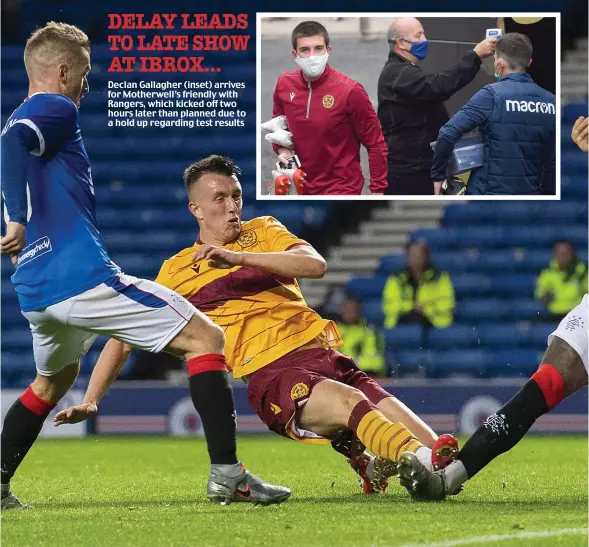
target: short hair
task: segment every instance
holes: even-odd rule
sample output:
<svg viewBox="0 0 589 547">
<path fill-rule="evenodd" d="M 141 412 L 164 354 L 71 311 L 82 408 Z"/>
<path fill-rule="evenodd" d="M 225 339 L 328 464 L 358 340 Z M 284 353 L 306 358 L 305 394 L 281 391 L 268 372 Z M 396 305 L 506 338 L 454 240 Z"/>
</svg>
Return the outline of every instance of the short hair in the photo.
<svg viewBox="0 0 589 547">
<path fill-rule="evenodd" d="M 298 39 L 304 37 L 310 37 L 320 35 L 324 36 L 325 46 L 329 46 L 329 36 L 325 27 L 317 21 L 305 21 L 298 24 L 294 29 L 291 36 L 292 44 L 293 48 L 296 52 Z"/>
<path fill-rule="evenodd" d="M 33 57 L 38 55 L 44 63 L 50 63 L 53 61 L 73 61 L 75 56 L 81 49 L 90 54 L 90 44 L 88 36 L 76 26 L 64 23 L 56 22 L 48 22 L 44 27 L 35 30 L 27 40 L 24 52 L 24 60 L 27 71 L 29 73 L 31 62 Z"/>
<path fill-rule="evenodd" d="M 402 37 L 402 28 L 400 24 L 399 24 L 402 18 L 393 18 L 387 30 L 387 40 L 389 44 L 394 45 L 398 39 Z"/>
<path fill-rule="evenodd" d="M 231 177 L 232 176 L 236 177 L 241 174 L 241 170 L 231 158 L 219 155 L 211 155 L 192 164 L 185 169 L 183 178 L 185 187 L 188 194 L 196 182 L 203 176 L 208 173 L 213 173 Z"/>
<path fill-rule="evenodd" d="M 503 59 L 507 62 L 509 68 L 512 69 L 526 70 L 528 67 L 532 58 L 533 48 L 531 40 L 525 35 L 521 33 L 506 33 L 498 38 L 496 45 L 496 52 L 497 56 Z"/>
<path fill-rule="evenodd" d="M 423 238 L 418 238 L 416 239 L 410 239 L 406 244 L 405 248 L 407 252 L 409 251 L 411 247 L 418 245 L 424 246 L 428 254 L 431 250 L 431 249 L 430 245 L 427 239 Z"/>
<path fill-rule="evenodd" d="M 554 241 L 553 245 L 553 249 L 558 245 L 565 245 L 569 246 L 572 250 L 576 251 L 576 247 L 573 241 L 572 240 L 563 238 L 564 239 L 559 239 Z"/>
</svg>

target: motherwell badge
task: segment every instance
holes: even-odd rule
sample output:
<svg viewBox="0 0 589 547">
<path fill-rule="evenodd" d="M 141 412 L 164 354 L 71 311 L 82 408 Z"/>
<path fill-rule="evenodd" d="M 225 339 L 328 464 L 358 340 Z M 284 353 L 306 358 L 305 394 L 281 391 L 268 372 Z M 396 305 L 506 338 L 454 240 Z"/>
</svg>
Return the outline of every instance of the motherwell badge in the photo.
<svg viewBox="0 0 589 547">
<path fill-rule="evenodd" d="M 332 108 L 334 104 L 334 97 L 331 95 L 324 95 L 322 99 L 322 103 L 325 109 L 326 108 Z"/>
<path fill-rule="evenodd" d="M 246 230 L 241 233 L 237 241 L 238 245 L 243 249 L 250 247 L 256 244 L 258 241 L 256 232 L 253 230 Z"/>
<path fill-rule="evenodd" d="M 293 401 L 303 398 L 309 394 L 309 387 L 304 383 L 297 383 L 292 387 L 290 395 Z"/>
</svg>

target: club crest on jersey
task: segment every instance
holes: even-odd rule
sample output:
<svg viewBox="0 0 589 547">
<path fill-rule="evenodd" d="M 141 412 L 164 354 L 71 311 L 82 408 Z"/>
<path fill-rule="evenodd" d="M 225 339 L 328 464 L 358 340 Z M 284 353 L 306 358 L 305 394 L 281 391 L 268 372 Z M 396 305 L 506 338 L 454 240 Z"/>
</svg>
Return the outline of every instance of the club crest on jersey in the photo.
<svg viewBox="0 0 589 547">
<path fill-rule="evenodd" d="M 291 92 L 290 95 L 290 99 L 291 103 L 294 98 L 296 94 L 295 92 Z"/>
<path fill-rule="evenodd" d="M 290 395 L 292 400 L 294 401 L 301 398 L 306 397 L 309 393 L 309 387 L 304 383 L 297 383 L 292 387 Z"/>
<path fill-rule="evenodd" d="M 325 109 L 326 108 L 332 108 L 334 104 L 335 101 L 333 96 L 331 95 L 324 95 L 322 99 L 322 103 Z"/>
<path fill-rule="evenodd" d="M 585 324 L 581 316 L 570 316 L 566 324 L 565 329 L 566 330 L 571 332 L 577 329 L 577 328 L 581 328 L 585 331 Z"/>
<path fill-rule="evenodd" d="M 237 241 L 238 245 L 243 249 L 250 247 L 256 244 L 258 241 L 256 232 L 253 230 L 246 230 L 241 233 Z"/>
</svg>

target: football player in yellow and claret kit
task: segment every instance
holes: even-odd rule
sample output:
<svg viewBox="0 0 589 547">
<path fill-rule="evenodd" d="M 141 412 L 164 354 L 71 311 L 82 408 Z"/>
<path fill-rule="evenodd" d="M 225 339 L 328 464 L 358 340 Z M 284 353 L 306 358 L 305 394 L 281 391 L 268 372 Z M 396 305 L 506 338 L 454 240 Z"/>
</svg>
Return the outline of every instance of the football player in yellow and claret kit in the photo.
<svg viewBox="0 0 589 547">
<path fill-rule="evenodd" d="M 362 480 L 363 492 L 383 491 L 401 453 L 411 451 L 429 468 L 439 469 L 451 461 L 457 448 L 455 439 L 449 435 L 438 437 L 424 422 L 357 367 L 351 359 L 336 350 L 342 343 L 336 324 L 322 318 L 306 304 L 296 278 L 321 278 L 326 272 L 325 261 L 310 244 L 292 234 L 275 218 L 267 216 L 241 222 L 242 192 L 238 177 L 240 170 L 231 159 L 221 156 L 210 156 L 189 166 L 184 174 L 190 209 L 200 227 L 200 236 L 193 246 L 183 250 L 164 262 L 156 281 L 182 295 L 225 331 L 225 355 L 234 376 L 248 383 L 248 401 L 269 429 L 281 435 L 304 442 L 331 443 L 336 450 L 345 455 Z M 110 339 L 98 360 L 90 384 L 94 392 L 91 397 L 99 400 L 130 353 L 131 347 Z M 364 452 L 366 447 L 374 456 Z"/>
</svg>

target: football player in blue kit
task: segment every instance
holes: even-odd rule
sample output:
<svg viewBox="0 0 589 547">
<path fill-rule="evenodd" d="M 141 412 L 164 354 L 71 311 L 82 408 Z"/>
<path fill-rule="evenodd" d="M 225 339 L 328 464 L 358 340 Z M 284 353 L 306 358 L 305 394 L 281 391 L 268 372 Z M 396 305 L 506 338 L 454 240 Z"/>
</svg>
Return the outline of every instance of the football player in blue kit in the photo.
<svg viewBox="0 0 589 547">
<path fill-rule="evenodd" d="M 89 90 L 87 76 L 91 68 L 89 38 L 76 26 L 52 22 L 32 34 L 25 47 L 24 60 L 29 82 L 28 98 L 10 115 L 1 137 L 1 182 L 6 211 L 6 233 L 0 242 L 0 253 L 11 256 L 16 269 L 12 277 L 22 312 L 30 324 L 37 375 L 33 382 L 12 406 L 6 415 L 1 437 L 1 509 L 28 509 L 10 490 L 10 480 L 39 434 L 47 416 L 75 382 L 79 369 L 79 359 L 87 352 L 97 335 L 105 335 L 144 350 L 173 353 L 187 362 L 191 397 L 203 423 L 211 462 L 211 471 L 206 493 L 213 502 L 245 501 L 263 503 L 277 503 L 289 497 L 290 489 L 267 484 L 250 473 L 236 458 L 234 402 L 226 371 L 223 331 L 180 295 L 156 283 L 126 275 L 110 259 L 96 224 L 94 191 L 88 157 L 78 123 L 80 101 Z M 83 404 L 69 410 L 62 423 L 74 423 L 96 413 L 98 401 L 84 399 Z M 123 356 L 114 355 L 123 366 Z M 110 351 L 118 351 L 119 346 L 111 346 Z"/>
</svg>

